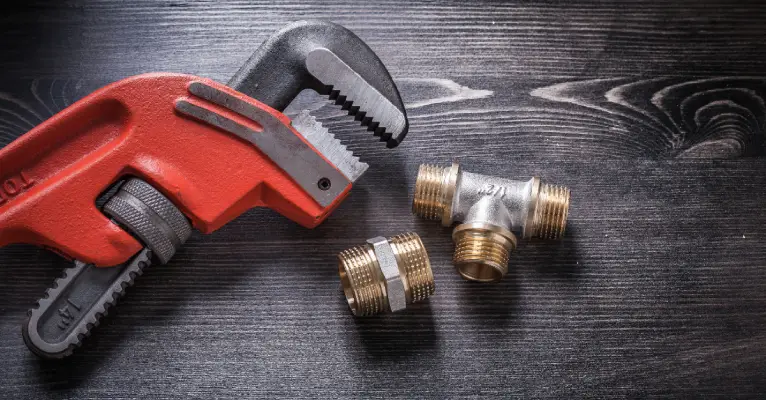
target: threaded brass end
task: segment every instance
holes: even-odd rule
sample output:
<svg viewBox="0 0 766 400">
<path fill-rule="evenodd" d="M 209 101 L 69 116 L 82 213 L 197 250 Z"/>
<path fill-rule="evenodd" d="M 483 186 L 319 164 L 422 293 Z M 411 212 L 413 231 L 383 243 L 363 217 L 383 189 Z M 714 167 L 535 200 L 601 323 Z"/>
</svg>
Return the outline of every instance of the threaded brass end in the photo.
<svg viewBox="0 0 766 400">
<path fill-rule="evenodd" d="M 510 253 L 516 248 L 516 238 L 511 232 L 504 228 L 492 225 L 482 224 L 463 224 L 456 227 L 453 233 L 453 239 L 456 245 L 453 261 L 461 276 L 468 280 L 483 282 L 498 282 L 508 271 L 508 264 Z"/>
<path fill-rule="evenodd" d="M 422 164 L 419 168 L 416 184 L 412 210 L 414 214 L 426 219 L 436 220 L 441 219 L 445 205 L 443 198 L 443 183 L 446 177 L 448 168 L 440 167 L 426 164 Z"/>
<path fill-rule="evenodd" d="M 404 270 L 405 286 L 408 304 L 424 300 L 434 294 L 435 289 L 434 280 L 429 258 L 424 246 L 419 236 L 413 233 L 405 233 L 393 237 L 389 239 L 390 242 L 400 268 Z"/>
<path fill-rule="evenodd" d="M 533 220 L 533 225 L 535 229 L 535 236 L 544 239 L 558 239 L 562 237 L 566 228 L 570 199 L 570 190 L 565 187 L 546 184 L 542 184 L 538 193 Z"/>
<path fill-rule="evenodd" d="M 367 316 L 392 311 L 391 303 L 408 304 L 424 300 L 434 294 L 435 286 L 429 258 L 424 246 L 419 236 L 413 233 L 405 233 L 388 239 L 398 270 L 398 276 L 389 279 L 401 281 L 404 291 L 400 293 L 389 289 L 386 277 L 381 267 L 378 256 L 373 245 L 367 244 L 342 251 L 338 256 L 339 260 L 339 272 L 344 293 L 352 313 L 357 316 Z M 404 299 L 393 299 L 398 301 L 390 301 L 389 295 L 394 296 L 404 296 Z"/>
<path fill-rule="evenodd" d="M 339 272 L 344 293 L 350 308 L 353 314 L 362 316 L 378 314 L 384 311 L 387 307 L 384 282 L 376 257 L 370 245 L 354 247 L 343 251 L 339 254 Z"/>
<path fill-rule="evenodd" d="M 454 194 L 457 179 L 458 165 L 456 164 L 449 168 L 442 167 L 426 164 L 422 164 L 419 168 L 418 176 L 417 176 L 412 208 L 413 213 L 425 219 L 437 220 L 441 219 L 445 225 L 451 225 L 451 216 L 452 198 Z"/>
</svg>

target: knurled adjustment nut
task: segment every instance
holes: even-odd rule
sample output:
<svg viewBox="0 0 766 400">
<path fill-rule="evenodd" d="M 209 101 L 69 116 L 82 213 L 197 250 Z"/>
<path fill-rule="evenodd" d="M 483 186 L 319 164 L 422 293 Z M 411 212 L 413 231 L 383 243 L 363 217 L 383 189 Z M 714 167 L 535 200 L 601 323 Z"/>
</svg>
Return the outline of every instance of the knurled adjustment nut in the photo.
<svg viewBox="0 0 766 400">
<path fill-rule="evenodd" d="M 406 308 L 406 298 L 405 287 L 395 254 L 388 240 L 383 237 L 375 237 L 366 241 L 371 245 L 376 256 L 382 273 L 384 277 L 389 308 L 392 313 Z"/>
</svg>

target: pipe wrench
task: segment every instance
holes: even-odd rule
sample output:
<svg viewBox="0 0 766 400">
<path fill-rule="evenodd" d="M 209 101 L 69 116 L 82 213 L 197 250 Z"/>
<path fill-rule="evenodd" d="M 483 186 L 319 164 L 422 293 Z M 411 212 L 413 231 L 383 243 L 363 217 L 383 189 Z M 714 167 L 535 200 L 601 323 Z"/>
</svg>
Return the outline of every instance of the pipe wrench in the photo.
<svg viewBox="0 0 766 400">
<path fill-rule="evenodd" d="M 49 359 L 70 356 L 145 268 L 153 262 L 166 263 L 191 234 L 193 228 L 209 234 L 252 207 L 268 207 L 310 229 L 318 225 L 338 206 L 367 167 L 306 111 L 291 120 L 281 113 L 303 89 L 312 89 L 331 98 L 390 148 L 398 145 L 408 132 L 408 120 L 399 92 L 379 58 L 358 37 L 341 26 L 327 22 L 303 21 L 288 25 L 265 42 L 226 85 L 204 78 L 184 74 L 154 73 L 127 78 L 100 89 L 68 107 L 0 150 L 0 246 L 24 242 L 47 248 L 75 261 L 30 311 L 22 330 L 23 338 L 33 353 Z"/>
</svg>

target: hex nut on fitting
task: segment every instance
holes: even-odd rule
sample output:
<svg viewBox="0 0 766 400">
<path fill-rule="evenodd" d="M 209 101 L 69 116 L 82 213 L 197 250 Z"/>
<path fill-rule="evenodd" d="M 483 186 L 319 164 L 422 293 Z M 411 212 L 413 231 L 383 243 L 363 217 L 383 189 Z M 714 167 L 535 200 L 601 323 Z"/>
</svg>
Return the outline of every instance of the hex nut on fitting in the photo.
<svg viewBox="0 0 766 400">
<path fill-rule="evenodd" d="M 433 275 L 428 255 L 419 236 L 413 233 L 405 233 L 388 239 L 381 237 L 369 239 L 365 245 L 354 247 L 343 251 L 338 255 L 339 263 L 339 273 L 344 293 L 352 313 L 357 316 L 365 316 L 388 312 L 395 312 L 405 309 L 408 304 L 424 300 L 433 294 L 435 290 Z"/>
<path fill-rule="evenodd" d="M 498 281 L 507 273 L 509 256 L 516 246 L 516 237 L 513 232 L 517 232 L 525 238 L 560 239 L 563 235 L 566 227 L 570 198 L 569 188 L 540 183 L 539 178 L 534 177 L 527 181 L 517 181 L 463 171 L 458 164 L 453 163 L 451 167 L 441 167 L 424 164 L 420 166 L 416 182 L 412 209 L 414 214 L 426 219 L 440 220 L 444 226 L 450 226 L 454 222 L 461 222 L 452 233 L 456 248 L 453 260 L 460 274 L 466 279 L 484 282 Z"/>
</svg>

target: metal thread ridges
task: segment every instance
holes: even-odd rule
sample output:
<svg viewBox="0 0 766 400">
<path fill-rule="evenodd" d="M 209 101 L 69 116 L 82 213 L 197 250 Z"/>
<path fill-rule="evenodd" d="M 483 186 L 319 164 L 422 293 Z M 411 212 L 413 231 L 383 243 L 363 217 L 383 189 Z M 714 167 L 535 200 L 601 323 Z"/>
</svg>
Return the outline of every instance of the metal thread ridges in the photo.
<svg viewBox="0 0 766 400">
<path fill-rule="evenodd" d="M 570 198 L 570 191 L 567 187 L 544 184 L 542 184 L 539 192 L 533 219 L 533 226 L 535 227 L 536 237 L 544 239 L 558 239 L 562 237 L 566 228 Z"/>
<path fill-rule="evenodd" d="M 493 232 L 481 229 L 469 229 L 458 232 L 454 237 L 456 247 L 453 258 L 454 263 L 465 278 L 480 281 L 497 281 L 508 272 L 508 263 L 510 254 L 515 247 L 514 243 Z"/>
<path fill-rule="evenodd" d="M 349 304 L 354 315 L 363 316 L 378 314 L 386 310 L 387 304 L 383 283 L 383 279 L 374 252 L 368 244 L 351 248 L 343 251 L 338 255 L 339 261 L 339 271 Z"/>
<path fill-rule="evenodd" d="M 357 316 L 367 316 L 391 311 L 386 281 L 374 247 L 370 244 L 349 248 L 339 253 L 339 272 L 345 296 L 353 314 Z M 428 255 L 419 236 L 413 233 L 406 233 L 389 238 L 388 242 L 395 258 L 401 281 L 404 287 L 404 293 L 399 292 L 407 304 L 424 300 L 435 293 L 434 279 Z"/>
<path fill-rule="evenodd" d="M 441 219 L 446 206 L 444 197 L 445 187 L 445 182 L 449 169 L 427 164 L 420 165 L 416 183 L 412 210 L 414 214 L 426 219 L 437 220 Z"/>
<path fill-rule="evenodd" d="M 398 257 L 404 270 L 407 291 L 409 294 L 408 303 L 412 303 L 424 300 L 435 293 L 435 288 L 434 279 L 428 255 L 422 242 L 419 236 L 413 233 L 405 233 L 393 237 L 389 239 L 394 252 Z"/>
</svg>

